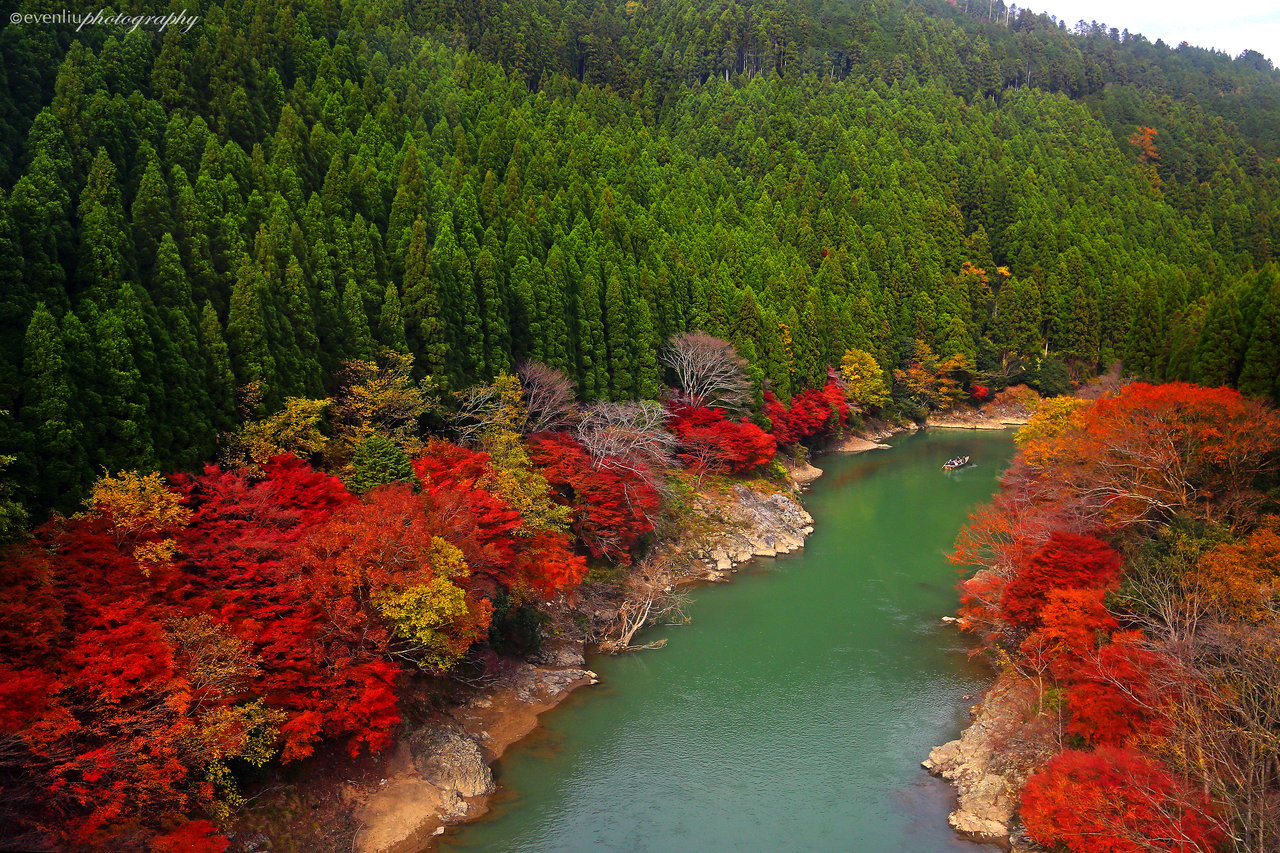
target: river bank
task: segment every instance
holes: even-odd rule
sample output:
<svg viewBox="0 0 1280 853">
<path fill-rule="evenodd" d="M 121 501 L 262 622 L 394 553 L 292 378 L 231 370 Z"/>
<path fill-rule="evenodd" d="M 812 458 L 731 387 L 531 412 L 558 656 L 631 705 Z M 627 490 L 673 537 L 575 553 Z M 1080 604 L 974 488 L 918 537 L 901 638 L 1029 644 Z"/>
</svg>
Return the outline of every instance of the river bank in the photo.
<svg viewBox="0 0 1280 853">
<path fill-rule="evenodd" d="M 585 667 L 585 650 L 608 633 L 627 631 L 627 608 L 645 604 L 644 593 L 633 588 L 618 596 L 588 593 L 575 602 L 557 601 L 545 643 L 531 662 L 504 661 L 484 683 L 457 685 L 450 699 L 416 724 L 407 725 L 394 745 L 381 756 L 339 773 L 347 777 L 334 793 L 312 792 L 313 810 L 325 814 L 333 830 L 325 835 L 324 844 L 306 846 L 309 851 L 347 849 L 362 853 L 419 853 L 449 826 L 484 816 L 495 787 L 490 765 L 538 726 L 538 716 L 558 705 L 575 690 L 597 683 L 596 674 Z M 687 584 L 728 581 L 739 565 L 756 557 L 789 553 L 802 547 L 814 521 L 797 500 L 800 489 L 823 472 L 805 461 L 787 459 L 788 483 L 781 486 L 765 482 L 726 482 L 710 479 L 694 494 L 687 534 L 678 541 L 660 543 L 646 558 L 646 566 L 661 572 L 657 593 L 673 600 Z M 243 851 L 295 849 L 272 844 L 266 832 L 241 833 Z M 645 616 L 635 616 L 635 629 L 643 626 Z"/>
<path fill-rule="evenodd" d="M 270 809 L 278 819 L 250 823 L 239 836 L 242 850 L 306 850 L 310 853 L 341 849 L 370 853 L 419 853 L 449 826 L 485 815 L 495 787 L 489 765 L 538 726 L 538 716 L 556 706 L 578 688 L 596 683 L 596 674 L 585 668 L 585 646 L 626 623 L 626 607 L 645 603 L 643 591 L 629 590 L 625 596 L 585 595 L 573 604 L 558 602 L 543 650 L 530 662 L 503 661 L 485 683 L 453 684 L 448 696 L 406 726 L 397 742 L 381 756 L 312 773 L 337 781 L 303 786 L 306 790 L 289 794 L 301 800 L 288 810 Z M 728 482 L 710 478 L 697 491 L 691 507 L 694 520 L 680 541 L 663 543 L 645 560 L 658 579 L 658 591 L 677 597 L 688 584 L 729 581 L 739 565 L 758 556 L 773 556 L 798 550 L 812 531 L 813 520 L 799 503 L 798 492 L 823 472 L 804 458 L 784 457 L 789 481 L 785 484 L 764 481 Z M 857 436 L 848 437 L 822 450 L 831 453 L 859 453 L 888 447 L 879 440 L 919 428 L 914 425 L 871 423 Z M 999 423 L 1004 429 L 1007 413 L 973 417 L 970 422 Z M 322 829 L 294 834 L 301 818 Z M 272 846 L 268 838 L 283 830 L 289 836 Z M 936 426 L 952 427 L 955 417 L 949 416 Z M 645 619 L 632 617 L 637 630 Z"/>
</svg>

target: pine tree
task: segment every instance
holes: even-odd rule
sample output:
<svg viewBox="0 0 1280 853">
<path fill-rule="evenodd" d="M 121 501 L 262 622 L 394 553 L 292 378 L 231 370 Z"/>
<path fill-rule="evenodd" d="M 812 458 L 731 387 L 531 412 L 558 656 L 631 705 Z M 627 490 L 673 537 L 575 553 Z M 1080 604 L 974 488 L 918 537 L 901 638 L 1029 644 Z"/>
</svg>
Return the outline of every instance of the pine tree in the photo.
<svg viewBox="0 0 1280 853">
<path fill-rule="evenodd" d="M 231 297 L 226 335 L 231 364 L 238 385 L 258 385 L 265 408 L 269 411 L 277 408 L 281 400 L 276 384 L 276 363 L 270 349 L 264 311 L 264 298 L 261 269 L 245 255 Z"/>
<path fill-rule="evenodd" d="M 634 349 L 634 339 L 628 314 L 630 306 L 624 292 L 619 276 L 615 273 L 610 275 L 605 293 L 604 316 L 604 328 L 608 362 L 608 385 L 610 397 L 615 400 L 626 400 L 635 396 L 635 377 L 633 372 L 638 359 Z"/>
<path fill-rule="evenodd" d="M 322 397 L 324 393 L 323 376 L 319 353 L 320 345 L 316 318 L 311 302 L 301 263 L 296 256 L 291 256 L 284 272 L 284 290 L 283 294 L 285 325 L 284 334 L 292 333 L 291 350 L 297 358 L 294 388 L 301 394 L 314 398 Z"/>
<path fill-rule="evenodd" d="M 1232 288 L 1212 300 L 1192 358 L 1191 377 L 1198 384 L 1213 387 L 1233 384 L 1236 379 L 1247 342 L 1244 337 L 1243 323 L 1237 291 Z"/>
<path fill-rule="evenodd" d="M 427 230 L 423 217 L 419 216 L 414 223 L 405 262 L 404 285 L 406 320 L 410 350 L 416 355 L 423 370 L 440 381 L 446 380 L 450 351 L 445 331 L 443 306 L 439 286 L 439 277 L 434 274 L 430 250 L 427 245 Z"/>
<path fill-rule="evenodd" d="M 93 330 L 96 375 L 101 401 L 102 435 L 94 463 L 110 470 L 156 470 L 158 463 L 152 432 L 153 425 L 152 393 L 143 378 L 155 375 L 153 343 L 148 332 L 140 300 L 129 282 L 119 285 L 112 307 L 98 313 Z"/>
<path fill-rule="evenodd" d="M 378 341 L 382 346 L 401 353 L 409 353 L 405 330 L 405 324 L 398 290 L 394 282 L 389 282 L 385 290 L 380 311 L 378 329 Z"/>
<path fill-rule="evenodd" d="M 600 399 L 608 396 L 608 355 L 602 311 L 599 281 L 593 273 L 588 273 L 581 283 L 576 314 L 579 319 L 578 352 L 578 386 L 586 399 Z"/>
<path fill-rule="evenodd" d="M 37 304 L 26 332 L 23 358 L 24 400 L 21 417 L 32 442 L 26 456 L 38 464 L 39 476 L 31 482 L 36 504 L 44 506 L 56 505 L 65 511 L 76 507 L 91 476 L 83 443 L 83 428 L 74 410 L 73 403 L 77 390 L 71 378 L 62 334 L 57 322 L 42 302 Z"/>
<path fill-rule="evenodd" d="M 500 275 L 495 257 L 487 249 L 481 251 L 476 260 L 475 268 L 480 315 L 483 331 L 485 368 L 482 378 L 488 379 L 509 369 L 509 355 L 512 346 L 507 317 L 507 309 L 500 282 Z"/>
<path fill-rule="evenodd" d="M 1169 332 L 1163 302 L 1157 287 L 1154 283 L 1148 283 L 1141 293 L 1130 329 L 1124 357 L 1124 369 L 1127 374 L 1158 382 L 1165 379 L 1165 365 Z"/>
<path fill-rule="evenodd" d="M 0 329 L 11 330 L 0 334 L 0 411 L 12 411 L 20 393 L 20 373 L 18 368 L 22 361 L 23 339 L 18 332 L 26 327 L 33 305 L 24 275 L 23 253 L 15 227 L 9 214 L 8 199 L 0 187 Z"/>
<path fill-rule="evenodd" d="M 158 392 L 168 400 L 164 417 L 171 421 L 175 434 L 172 459 L 184 467 L 193 468 L 212 453 L 213 405 L 205 378 L 197 328 L 197 317 L 189 283 L 181 264 L 178 247 L 172 236 L 166 232 L 161 239 L 153 266 L 153 322 L 149 323 L 152 339 L 161 343 L 158 354 Z"/>
<path fill-rule="evenodd" d="M 401 481 L 412 481 L 413 470 L 407 455 L 393 440 L 377 432 L 373 432 L 356 447 L 352 459 L 353 474 L 346 480 L 346 484 L 355 494 L 363 494 L 379 486 Z"/>
<path fill-rule="evenodd" d="M 363 297 L 357 285 L 352 279 L 348 279 L 344 288 L 342 296 L 346 329 L 347 354 L 351 358 L 361 360 L 369 360 L 373 354 L 372 338 L 367 317 L 363 303 Z"/>
<path fill-rule="evenodd" d="M 132 249 L 128 240 L 115 167 L 103 148 L 99 148 L 89 173 L 88 183 L 81 195 L 78 212 L 81 223 L 81 248 L 77 275 L 82 288 L 96 299 L 109 301 L 118 291 L 119 284 L 132 274 Z"/>
<path fill-rule="evenodd" d="M 39 139 L 39 144 L 33 146 L 31 164 L 14 185 L 10 197 L 11 212 L 25 257 L 23 270 L 31 297 L 57 309 L 65 308 L 69 303 L 64 287 L 66 276 L 64 263 L 73 259 L 71 219 L 72 203 L 69 189 L 72 179 L 72 168 L 60 122 L 47 107 L 35 118 L 29 136 L 31 140 Z"/>
<path fill-rule="evenodd" d="M 228 346 L 223 338 L 222 328 L 212 303 L 206 299 L 202 309 L 198 331 L 199 343 L 203 358 L 204 375 L 213 411 L 213 425 L 221 431 L 228 430 L 234 421 L 235 407 L 235 378 L 232 370 Z"/>
<path fill-rule="evenodd" d="M 1031 358 L 1040 354 L 1042 343 L 1040 336 L 1041 319 L 1039 298 L 1033 281 L 1011 278 L 1002 285 L 996 300 L 996 315 L 992 332 L 993 342 L 1002 350 L 1012 355 L 1023 358 Z"/>
<path fill-rule="evenodd" d="M 134 246 L 143 280 L 151 282 L 152 264 L 158 253 L 161 237 L 174 232 L 175 224 L 167 189 L 155 152 L 148 147 L 145 154 L 147 163 L 131 208 L 131 222 Z"/>
<path fill-rule="evenodd" d="M 1260 305 L 1247 348 L 1244 355 L 1240 372 L 1238 386 L 1242 393 L 1255 396 L 1269 396 L 1280 401 L 1280 283 L 1273 283 Z"/>
</svg>

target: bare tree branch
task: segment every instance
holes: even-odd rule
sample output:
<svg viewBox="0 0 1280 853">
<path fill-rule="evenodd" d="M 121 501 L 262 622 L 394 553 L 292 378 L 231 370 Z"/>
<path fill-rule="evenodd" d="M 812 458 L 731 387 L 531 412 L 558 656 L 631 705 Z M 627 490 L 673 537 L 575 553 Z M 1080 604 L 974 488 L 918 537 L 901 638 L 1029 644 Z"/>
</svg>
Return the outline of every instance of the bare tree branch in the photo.
<svg viewBox="0 0 1280 853">
<path fill-rule="evenodd" d="M 747 363 L 729 342 L 696 331 L 673 336 L 662 354 L 662 363 L 675 372 L 682 397 L 694 406 L 717 407 L 736 412 L 748 407 L 752 397 L 752 386 L 746 372 Z"/>
</svg>

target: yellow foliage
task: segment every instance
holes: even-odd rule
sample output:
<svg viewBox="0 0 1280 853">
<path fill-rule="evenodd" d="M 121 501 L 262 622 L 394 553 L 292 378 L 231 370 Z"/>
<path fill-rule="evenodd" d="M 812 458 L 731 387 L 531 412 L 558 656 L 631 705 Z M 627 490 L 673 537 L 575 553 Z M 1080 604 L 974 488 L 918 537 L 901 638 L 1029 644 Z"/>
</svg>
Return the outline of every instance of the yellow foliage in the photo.
<svg viewBox="0 0 1280 853">
<path fill-rule="evenodd" d="M 382 357 L 383 362 L 353 360 L 345 363 L 342 375 L 343 386 L 335 402 L 336 419 L 345 431 L 354 436 L 376 431 L 395 439 L 403 445 L 404 441 L 413 438 L 419 417 L 433 407 L 435 401 L 429 381 L 424 380 L 416 385 L 412 382 L 412 356 L 387 351 Z"/>
<path fill-rule="evenodd" d="M 144 534 L 152 534 L 187 525 L 191 512 L 183 506 L 181 497 L 169 489 L 158 472 L 144 475 L 129 470 L 115 476 L 105 475 L 96 482 L 86 503 L 91 511 L 107 517 L 118 544 L 129 538 Z"/>
<path fill-rule="evenodd" d="M 1082 422 L 1083 413 L 1090 404 L 1086 401 L 1069 397 L 1055 397 L 1042 400 L 1027 423 L 1015 433 L 1015 442 L 1021 447 L 1023 458 L 1029 464 L 1039 466 L 1051 461 L 1059 438 Z"/>
<path fill-rule="evenodd" d="M 484 416 L 485 420 L 478 433 L 479 446 L 490 456 L 491 474 L 480 484 L 500 494 L 522 517 L 520 534 L 531 535 L 544 531 L 565 531 L 571 519 L 571 509 L 551 501 L 548 482 L 531 464 L 524 445 L 520 426 L 525 420 L 522 386 L 516 376 L 500 373 L 494 380 Z"/>
<path fill-rule="evenodd" d="M 274 456 L 288 452 L 306 459 L 322 451 L 328 440 L 320 428 L 330 403 L 328 399 L 316 400 L 298 397 L 286 398 L 283 410 L 260 421 L 245 424 L 233 437 L 232 444 L 253 463 L 261 465 Z"/>
<path fill-rule="evenodd" d="M 133 556 L 145 575 L 149 576 L 153 571 L 170 565 L 177 551 L 177 545 L 175 540 L 170 538 L 147 542 L 140 544 L 133 549 Z"/>
<path fill-rule="evenodd" d="M 390 587 L 375 591 L 371 601 L 380 614 L 390 623 L 397 638 L 409 646 L 408 651 L 425 667 L 438 670 L 449 669 L 480 636 L 487 627 L 491 604 L 486 601 L 468 601 L 466 593 L 451 580 L 469 573 L 461 551 L 439 537 L 433 537 L 430 562 L 435 577 L 401 589 Z"/>
<path fill-rule="evenodd" d="M 851 401 L 861 407 L 881 407 L 889 401 L 889 391 L 884 374 L 875 358 L 870 353 L 857 349 L 847 349 L 841 360 L 841 376 L 848 390 L 847 394 Z"/>
<path fill-rule="evenodd" d="M 218 706 L 210 709 L 202 717 L 194 735 L 193 747 L 205 760 L 205 778 L 218 793 L 210 808 L 215 821 L 225 821 L 246 803 L 239 791 L 234 776 L 227 764 L 228 759 L 238 759 L 257 767 L 264 765 L 276 755 L 280 732 L 279 727 L 288 716 L 284 711 L 269 708 L 260 699 L 238 706 Z"/>
</svg>

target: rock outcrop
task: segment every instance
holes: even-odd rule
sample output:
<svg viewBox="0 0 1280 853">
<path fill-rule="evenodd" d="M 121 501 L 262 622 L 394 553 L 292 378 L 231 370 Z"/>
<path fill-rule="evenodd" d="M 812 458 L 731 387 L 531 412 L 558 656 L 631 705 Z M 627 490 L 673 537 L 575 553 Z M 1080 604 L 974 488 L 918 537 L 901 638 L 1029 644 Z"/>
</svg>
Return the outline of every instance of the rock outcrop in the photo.
<svg viewBox="0 0 1280 853">
<path fill-rule="evenodd" d="M 1036 691 L 1032 683 L 1003 675 L 988 692 L 981 703 L 972 709 L 973 721 L 958 739 L 934 748 L 922 764 L 927 770 L 954 784 L 959 796 L 958 808 L 949 815 L 949 823 L 960 833 L 978 840 L 1008 843 L 1022 788 L 1029 774 L 1053 752 L 1047 737 L 1048 726 L 1037 721 Z"/>
<path fill-rule="evenodd" d="M 802 548 L 806 537 L 813 532 L 813 519 L 793 497 L 783 494 L 763 494 L 736 483 L 732 489 L 733 502 L 719 509 L 726 517 L 726 525 L 713 536 L 700 554 L 712 574 L 708 579 L 719 580 L 713 574 L 728 571 L 738 564 L 760 556 L 772 557 Z"/>
<path fill-rule="evenodd" d="M 554 706 L 576 687 L 599 682 L 595 673 L 577 666 L 538 666 L 527 664 L 515 667 L 474 695 L 466 705 L 455 709 L 444 720 L 413 729 L 397 745 L 386 767 L 386 776 L 372 790 L 350 790 L 349 796 L 354 814 L 362 826 L 352 844 L 356 853 L 418 853 L 447 826 L 478 816 L 486 809 L 485 800 L 496 788 L 489 764 L 536 727 L 538 714 Z M 554 642 L 544 653 L 544 658 L 582 662 L 582 643 Z"/>
</svg>

